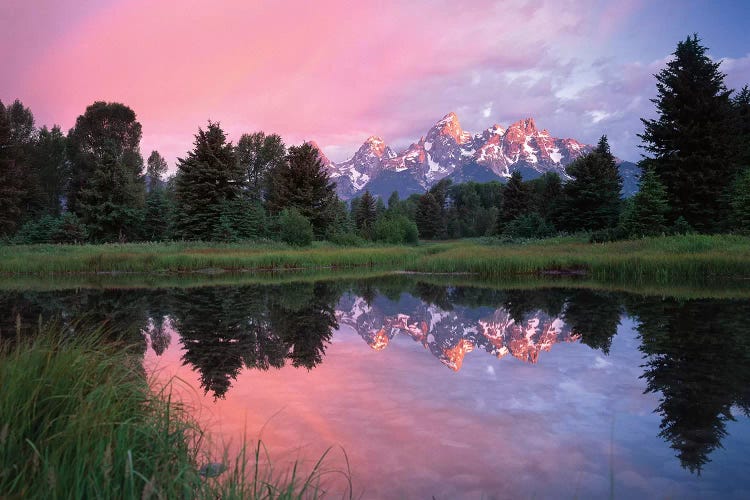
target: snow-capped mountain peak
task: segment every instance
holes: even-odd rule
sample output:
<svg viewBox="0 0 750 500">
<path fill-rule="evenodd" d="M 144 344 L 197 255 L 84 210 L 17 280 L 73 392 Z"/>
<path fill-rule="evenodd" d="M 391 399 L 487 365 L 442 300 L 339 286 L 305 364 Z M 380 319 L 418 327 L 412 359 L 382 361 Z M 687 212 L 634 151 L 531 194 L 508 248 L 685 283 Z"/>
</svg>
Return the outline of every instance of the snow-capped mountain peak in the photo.
<svg viewBox="0 0 750 500">
<path fill-rule="evenodd" d="M 369 189 L 371 193 L 386 198 L 395 190 L 402 197 L 422 192 L 444 178 L 449 178 L 455 182 L 501 180 L 508 178 L 513 171 L 520 171 L 527 181 L 548 172 L 556 172 L 566 179 L 565 167 L 579 157 L 592 151 L 593 147 L 569 138 L 563 139 L 553 137 L 546 129 L 539 130 L 533 118 L 529 117 L 516 121 L 506 129 L 497 123 L 477 134 L 464 131 L 455 112 L 450 112 L 435 123 L 422 138 L 397 154 L 378 136 L 370 136 L 351 158 L 341 163 L 328 163 L 328 172 L 337 185 L 337 190 L 341 199 L 349 199 Z"/>
</svg>

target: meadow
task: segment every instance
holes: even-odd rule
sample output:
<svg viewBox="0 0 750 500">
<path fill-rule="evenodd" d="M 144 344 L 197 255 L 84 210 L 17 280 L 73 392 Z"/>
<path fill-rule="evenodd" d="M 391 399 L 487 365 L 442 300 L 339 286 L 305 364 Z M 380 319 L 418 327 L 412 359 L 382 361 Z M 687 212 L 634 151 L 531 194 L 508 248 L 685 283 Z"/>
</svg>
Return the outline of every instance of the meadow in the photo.
<svg viewBox="0 0 750 500">
<path fill-rule="evenodd" d="M 6 277 L 31 276 L 59 276 L 69 274 L 102 274 L 145 273 L 167 279 L 171 275 L 182 273 L 218 274 L 222 272 L 275 271 L 371 270 L 461 274 L 465 273 L 492 278 L 539 275 L 580 275 L 596 282 L 665 285 L 685 283 L 734 282 L 750 279 L 750 237 L 731 235 L 680 235 L 596 244 L 574 237 L 508 242 L 491 239 L 482 239 L 423 243 L 412 246 L 389 246 L 341 247 L 322 242 L 308 248 L 297 248 L 275 243 L 223 244 L 192 242 L 115 244 L 99 245 L 36 245 L 0 247 L 0 273 Z"/>
</svg>

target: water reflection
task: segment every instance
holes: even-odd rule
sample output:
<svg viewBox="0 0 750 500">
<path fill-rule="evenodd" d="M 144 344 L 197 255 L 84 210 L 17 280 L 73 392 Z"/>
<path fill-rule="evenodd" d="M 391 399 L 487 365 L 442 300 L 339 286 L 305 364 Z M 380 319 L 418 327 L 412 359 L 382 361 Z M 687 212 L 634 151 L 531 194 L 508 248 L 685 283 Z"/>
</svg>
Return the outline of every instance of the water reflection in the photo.
<svg viewBox="0 0 750 500">
<path fill-rule="evenodd" d="M 289 365 L 311 370 L 322 362 L 336 329 L 351 329 L 374 350 L 386 350 L 397 336 L 413 340 L 441 363 L 456 372 L 462 368 L 470 351 L 480 351 L 497 358 L 511 357 L 529 364 L 542 363 L 544 355 L 561 343 L 583 343 L 607 357 L 622 318 L 634 318 L 639 339 L 646 390 L 659 396 L 659 405 L 653 410 L 661 417 L 659 436 L 673 448 L 682 467 L 699 474 L 728 435 L 727 424 L 739 414 L 750 415 L 750 303 L 746 300 L 680 300 L 583 289 L 498 290 L 485 288 L 440 286 L 404 277 L 356 282 L 323 282 L 288 285 L 136 290 L 77 290 L 50 292 L 0 292 L 0 336 L 7 338 L 33 334 L 39 322 L 52 319 L 66 323 L 74 332 L 78 321 L 107 325 L 119 337 L 161 356 L 176 341 L 180 347 L 182 363 L 197 371 L 202 389 L 215 398 L 225 397 L 242 370 L 271 370 Z"/>
<path fill-rule="evenodd" d="M 735 419 L 734 407 L 747 417 L 750 409 L 750 330 L 748 323 L 750 316 L 750 304 L 747 300 L 737 301 L 692 300 L 686 301 L 664 298 L 647 300 L 628 300 L 628 311 L 639 320 L 637 328 L 642 342 L 640 349 L 645 354 L 644 377 L 648 384 L 648 391 L 661 394 L 660 403 L 656 410 L 662 417 L 660 436 L 669 442 L 683 466 L 697 473 L 709 461 L 709 455 L 719 447 L 726 434 L 726 422 Z"/>
</svg>

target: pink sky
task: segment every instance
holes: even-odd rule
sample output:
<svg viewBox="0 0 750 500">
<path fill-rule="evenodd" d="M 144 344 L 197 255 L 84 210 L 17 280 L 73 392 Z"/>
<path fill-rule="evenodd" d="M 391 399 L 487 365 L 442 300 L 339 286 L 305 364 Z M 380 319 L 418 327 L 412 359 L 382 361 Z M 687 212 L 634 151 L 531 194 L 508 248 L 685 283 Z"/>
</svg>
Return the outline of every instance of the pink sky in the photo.
<svg viewBox="0 0 750 500">
<path fill-rule="evenodd" d="M 636 160 L 640 117 L 652 113 L 653 75 L 684 35 L 701 30 L 699 11 L 685 4 L 685 19 L 696 21 L 634 37 L 633 28 L 661 26 L 647 2 L 632 0 L 604 3 L 594 0 L 531 1 L 513 0 L 351 2 L 336 0 L 301 1 L 89 0 L 4 0 L 0 6 L 0 97 L 4 103 L 18 98 L 34 112 L 38 124 L 60 124 L 66 131 L 93 100 L 120 101 L 133 108 L 143 126 L 142 154 L 158 148 L 171 164 L 191 148 L 194 133 L 210 119 L 221 123 L 235 142 L 242 133 L 258 130 L 280 133 L 289 145 L 313 138 L 333 160 L 344 160 L 368 135 L 380 135 L 397 150 L 416 139 L 449 110 L 457 112 L 465 128 L 473 131 L 530 116 L 554 134 L 590 142 L 607 132 L 617 155 Z M 750 81 L 750 58 L 746 44 L 720 39 L 729 83 Z"/>
</svg>

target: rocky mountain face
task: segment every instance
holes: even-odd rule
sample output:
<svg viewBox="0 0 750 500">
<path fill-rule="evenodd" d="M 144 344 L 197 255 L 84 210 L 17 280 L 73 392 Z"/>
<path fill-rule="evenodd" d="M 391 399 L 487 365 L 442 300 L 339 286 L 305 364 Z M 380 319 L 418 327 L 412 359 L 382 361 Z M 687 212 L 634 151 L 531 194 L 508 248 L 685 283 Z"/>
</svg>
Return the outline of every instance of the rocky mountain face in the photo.
<svg viewBox="0 0 750 500">
<path fill-rule="evenodd" d="M 375 350 L 385 349 L 396 335 L 404 335 L 421 344 L 446 366 L 455 371 L 460 370 L 466 354 L 474 350 L 484 351 L 498 358 L 510 355 L 524 362 L 536 363 L 541 352 L 550 351 L 553 345 L 560 342 L 577 342 L 581 337 L 572 331 L 561 319 L 539 311 L 527 315 L 522 322 L 516 322 L 505 309 L 488 310 L 484 315 L 466 308 L 457 307 L 449 311 L 417 300 L 412 303 L 368 303 L 361 297 L 342 298 L 335 313 L 339 324 L 351 327 Z"/>
<path fill-rule="evenodd" d="M 520 171 L 526 180 L 538 177 L 546 172 L 555 171 L 565 178 L 565 167 L 577 158 L 591 151 L 593 147 L 571 139 L 554 138 L 547 130 L 539 130 L 532 118 L 523 119 L 505 128 L 497 124 L 479 133 L 473 134 L 463 130 L 456 114 L 451 112 L 431 127 L 425 136 L 397 155 L 380 137 L 370 137 L 348 161 L 334 164 L 326 158 L 324 162 L 341 198 L 348 199 L 361 194 L 365 189 L 386 199 L 395 190 L 403 198 L 413 193 L 421 193 L 443 178 L 449 178 L 455 182 L 502 180 L 507 179 L 513 171 Z M 626 188 L 632 185 L 628 181 L 634 171 L 632 163 L 622 162 L 621 170 L 626 178 Z"/>
</svg>

